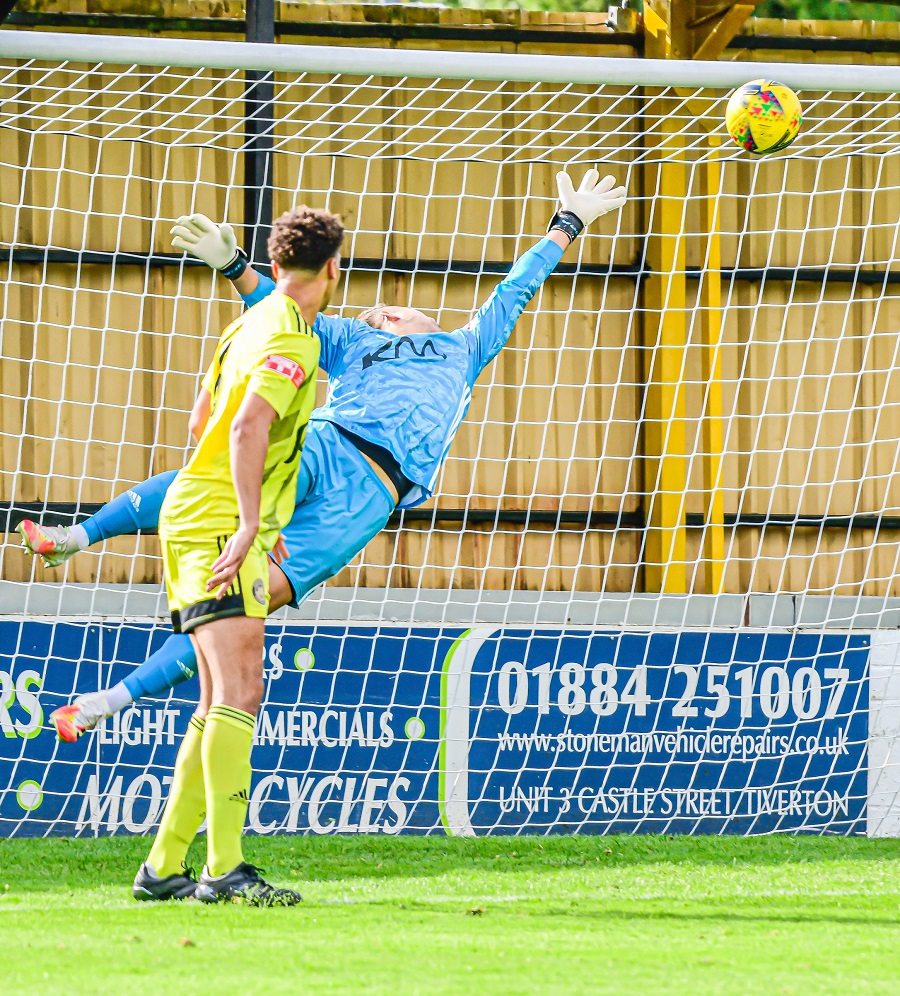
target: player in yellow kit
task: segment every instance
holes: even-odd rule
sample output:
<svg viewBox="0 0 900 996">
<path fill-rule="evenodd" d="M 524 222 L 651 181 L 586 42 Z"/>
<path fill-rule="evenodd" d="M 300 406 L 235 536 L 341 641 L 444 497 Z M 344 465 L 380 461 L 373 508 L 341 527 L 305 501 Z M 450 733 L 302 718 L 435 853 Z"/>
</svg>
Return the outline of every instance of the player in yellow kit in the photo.
<svg viewBox="0 0 900 996">
<path fill-rule="evenodd" d="M 307 421 L 315 403 L 315 380 L 320 345 L 312 329 L 317 313 L 326 307 L 339 277 L 339 250 L 344 228 L 336 215 L 303 207 L 287 213 L 275 222 L 268 244 L 276 291 L 224 330 L 190 421 L 199 439 L 196 451 L 166 493 L 158 524 L 174 631 L 190 634 L 197 655 L 201 682 L 201 701 L 179 751 L 170 797 L 152 850 L 135 878 L 133 893 L 137 899 L 197 898 L 207 903 L 238 896 L 251 905 L 292 905 L 302 898 L 293 890 L 273 888 L 243 857 L 241 843 L 251 778 L 250 756 L 255 717 L 262 697 L 264 620 L 268 612 L 268 557 L 294 510 L 301 449 Z M 205 815 L 208 823 L 208 860 L 198 882 L 185 866 L 186 852 Z"/>
<path fill-rule="evenodd" d="M 224 331 L 202 386 L 210 396 L 210 416 L 193 456 L 168 491 L 160 513 L 159 532 L 164 543 L 165 571 L 174 631 L 188 633 L 205 622 L 235 616 L 266 618 L 268 597 L 268 554 L 294 509 L 299 455 L 307 422 L 315 400 L 315 376 L 319 355 L 319 341 L 292 298 L 277 293 L 271 303 L 264 301 Z M 231 539 L 238 521 L 238 501 L 231 473 L 229 438 L 235 418 L 248 393 L 264 400 L 277 416 L 268 431 L 268 444 L 262 476 L 259 529 L 235 578 L 225 592 L 209 593 L 210 569 Z"/>
</svg>

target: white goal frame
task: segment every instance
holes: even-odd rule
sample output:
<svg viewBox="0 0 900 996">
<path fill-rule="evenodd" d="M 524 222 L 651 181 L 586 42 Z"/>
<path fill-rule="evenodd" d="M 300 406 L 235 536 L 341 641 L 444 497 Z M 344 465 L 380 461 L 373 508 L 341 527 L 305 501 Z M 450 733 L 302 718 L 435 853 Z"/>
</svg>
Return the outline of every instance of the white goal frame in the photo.
<svg viewBox="0 0 900 996">
<path fill-rule="evenodd" d="M 101 60 L 97 58 L 97 35 L 5 30 L 0 34 L 0 57 L 75 62 L 281 72 L 297 72 L 429 78 L 476 79 L 493 81 L 635 85 L 659 87 L 702 87 L 733 88 L 747 82 L 748 71 L 756 77 L 778 80 L 792 87 L 842 92 L 900 92 L 900 66 L 809 65 L 795 63 L 731 62 L 491 53 L 489 59 L 480 53 L 331 46 L 272 44 L 185 39 L 106 36 Z"/>
</svg>

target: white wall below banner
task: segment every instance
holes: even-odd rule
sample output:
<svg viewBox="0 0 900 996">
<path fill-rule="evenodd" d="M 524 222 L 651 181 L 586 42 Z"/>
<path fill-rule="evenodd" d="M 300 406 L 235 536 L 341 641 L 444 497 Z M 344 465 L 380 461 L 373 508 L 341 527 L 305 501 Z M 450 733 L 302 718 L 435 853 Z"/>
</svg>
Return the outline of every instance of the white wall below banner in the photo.
<svg viewBox="0 0 900 996">
<path fill-rule="evenodd" d="M 270 621 L 313 622 L 323 625 L 370 622 L 421 625 L 496 625 L 695 628 L 706 629 L 734 628 L 873 631 L 900 629 L 900 598 L 883 596 L 836 596 L 800 594 L 692 595 L 574 591 L 550 592 L 521 590 L 495 591 L 456 589 L 346 588 L 322 585 L 297 608 L 281 608 Z M 155 619 L 165 625 L 168 621 L 165 591 L 155 584 L 43 583 L 31 586 L 0 580 L 0 616 L 92 617 L 96 620 Z"/>
<path fill-rule="evenodd" d="M 900 837 L 900 631 L 882 631 L 871 634 L 868 754 L 868 835 L 875 837 Z"/>
</svg>

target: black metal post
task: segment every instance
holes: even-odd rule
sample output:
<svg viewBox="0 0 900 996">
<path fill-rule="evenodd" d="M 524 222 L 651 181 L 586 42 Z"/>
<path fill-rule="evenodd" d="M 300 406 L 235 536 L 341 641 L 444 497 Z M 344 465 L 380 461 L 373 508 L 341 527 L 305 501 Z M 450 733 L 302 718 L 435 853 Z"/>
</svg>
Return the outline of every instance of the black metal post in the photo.
<svg viewBox="0 0 900 996">
<path fill-rule="evenodd" d="M 268 265 L 266 243 L 273 219 L 272 157 L 274 122 L 274 74 L 247 70 L 245 80 L 244 223 L 245 227 L 244 244 L 251 261 L 265 269 Z M 275 43 L 275 0 L 246 0 L 246 40 L 250 42 Z"/>
<path fill-rule="evenodd" d="M 14 7 L 17 0 L 0 0 L 0 26 L 4 22 Z"/>
</svg>

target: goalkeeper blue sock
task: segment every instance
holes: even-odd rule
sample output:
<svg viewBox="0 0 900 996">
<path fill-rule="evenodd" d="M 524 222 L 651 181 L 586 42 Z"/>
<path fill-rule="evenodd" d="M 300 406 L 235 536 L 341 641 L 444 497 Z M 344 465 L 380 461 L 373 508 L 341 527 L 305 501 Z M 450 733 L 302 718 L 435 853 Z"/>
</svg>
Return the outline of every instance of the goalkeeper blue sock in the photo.
<svg viewBox="0 0 900 996">
<path fill-rule="evenodd" d="M 172 688 L 194 676 L 197 671 L 197 663 L 196 654 L 190 637 L 182 634 L 172 636 L 152 655 L 121 682 L 127 690 L 133 701 L 145 696 L 160 696 Z M 115 701 L 119 701 L 114 691 L 120 686 L 115 686 L 108 694 Z"/>
<path fill-rule="evenodd" d="M 88 537 L 89 545 L 120 535 L 132 534 L 142 530 L 153 530 L 157 528 L 161 506 L 166 492 L 178 472 L 173 471 L 156 475 L 144 481 L 105 504 L 98 512 L 81 523 Z"/>
</svg>

